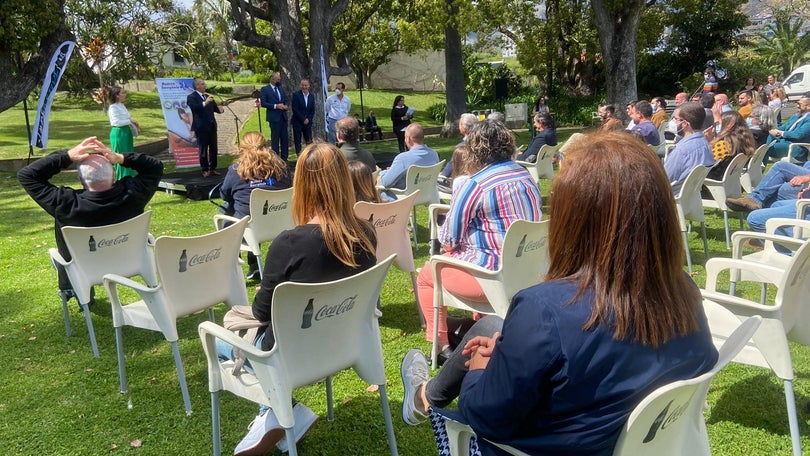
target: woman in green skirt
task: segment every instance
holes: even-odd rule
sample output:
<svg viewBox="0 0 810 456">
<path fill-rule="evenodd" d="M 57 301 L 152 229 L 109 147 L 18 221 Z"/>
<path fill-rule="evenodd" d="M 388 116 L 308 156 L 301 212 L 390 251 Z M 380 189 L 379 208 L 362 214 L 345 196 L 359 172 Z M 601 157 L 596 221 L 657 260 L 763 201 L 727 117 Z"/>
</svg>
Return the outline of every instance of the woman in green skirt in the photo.
<svg viewBox="0 0 810 456">
<path fill-rule="evenodd" d="M 131 119 L 130 114 L 125 105 L 126 97 L 126 90 L 120 87 L 111 87 L 107 89 L 107 100 L 109 103 L 108 114 L 112 128 L 110 134 L 110 141 L 112 151 L 123 154 L 134 153 L 134 136 L 137 136 L 139 129 L 138 123 Z M 132 169 L 115 164 L 116 181 L 126 176 L 135 176 L 137 173 Z"/>
</svg>

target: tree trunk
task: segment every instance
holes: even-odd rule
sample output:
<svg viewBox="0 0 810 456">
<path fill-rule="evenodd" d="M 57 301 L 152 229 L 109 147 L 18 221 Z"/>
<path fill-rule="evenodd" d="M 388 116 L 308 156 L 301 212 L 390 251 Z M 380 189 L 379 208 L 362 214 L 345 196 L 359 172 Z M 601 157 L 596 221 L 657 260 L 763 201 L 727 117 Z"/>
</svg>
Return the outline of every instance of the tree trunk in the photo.
<svg viewBox="0 0 810 456">
<path fill-rule="evenodd" d="M 463 58 L 461 38 L 457 28 L 452 22 L 457 15 L 457 6 L 452 5 L 452 0 L 447 0 L 446 4 L 449 21 L 445 29 L 445 54 L 446 76 L 446 114 L 444 123 L 441 133 L 441 137 L 454 137 L 459 135 L 458 123 L 459 117 L 467 110 L 466 101 Z"/>
<path fill-rule="evenodd" d="M 646 4 L 644 0 L 592 0 L 596 24 L 605 65 L 607 93 L 607 101 L 623 107 L 627 102 L 637 99 L 636 70 L 636 40 L 639 21 Z"/>
</svg>

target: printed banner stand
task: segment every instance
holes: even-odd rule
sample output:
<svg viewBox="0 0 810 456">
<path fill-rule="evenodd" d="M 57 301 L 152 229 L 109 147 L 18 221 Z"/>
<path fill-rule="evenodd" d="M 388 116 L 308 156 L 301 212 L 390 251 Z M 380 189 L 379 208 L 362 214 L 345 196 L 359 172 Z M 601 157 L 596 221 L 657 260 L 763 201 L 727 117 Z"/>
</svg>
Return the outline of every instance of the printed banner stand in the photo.
<svg viewBox="0 0 810 456">
<path fill-rule="evenodd" d="M 49 117 L 54 97 L 63 72 L 75 46 L 74 41 L 65 41 L 56 49 L 44 78 L 38 103 L 33 131 L 29 144 L 43 149 L 47 149 Z"/>
<path fill-rule="evenodd" d="M 169 147 L 174 157 L 176 168 L 186 168 L 199 166 L 199 150 L 195 134 L 191 129 L 193 117 L 191 111 L 187 105 L 187 97 L 193 90 L 193 78 L 156 78 L 156 84 L 167 130 Z"/>
</svg>

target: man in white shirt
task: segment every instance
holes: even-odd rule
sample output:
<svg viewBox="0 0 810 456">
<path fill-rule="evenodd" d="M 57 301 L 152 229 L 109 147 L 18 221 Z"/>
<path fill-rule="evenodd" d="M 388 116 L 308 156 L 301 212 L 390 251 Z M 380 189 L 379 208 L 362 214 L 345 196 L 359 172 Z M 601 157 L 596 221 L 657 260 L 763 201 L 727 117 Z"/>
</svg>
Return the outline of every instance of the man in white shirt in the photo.
<svg viewBox="0 0 810 456">
<path fill-rule="evenodd" d="M 344 94 L 345 86 L 344 82 L 337 82 L 336 87 L 335 94 L 328 97 L 326 101 L 326 120 L 328 132 L 328 142 L 332 144 L 336 144 L 336 122 L 349 114 L 351 107 L 351 100 Z"/>
</svg>

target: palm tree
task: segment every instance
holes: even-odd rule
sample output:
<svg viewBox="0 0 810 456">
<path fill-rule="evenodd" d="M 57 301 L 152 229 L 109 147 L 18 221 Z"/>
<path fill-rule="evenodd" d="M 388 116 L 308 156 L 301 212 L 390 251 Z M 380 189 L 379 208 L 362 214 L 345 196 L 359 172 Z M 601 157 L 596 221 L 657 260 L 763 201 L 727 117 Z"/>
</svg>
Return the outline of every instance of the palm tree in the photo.
<svg viewBox="0 0 810 456">
<path fill-rule="evenodd" d="M 784 75 L 788 75 L 794 68 L 804 63 L 810 56 L 810 33 L 806 32 L 802 34 L 804 22 L 801 18 L 793 18 L 789 10 L 783 10 L 775 13 L 774 18 L 774 23 L 768 26 L 768 31 L 760 36 L 755 49 L 758 54 L 764 58 L 767 64 L 780 67 Z"/>
<path fill-rule="evenodd" d="M 234 83 L 233 64 L 234 60 L 233 49 L 231 43 L 231 26 L 233 22 L 231 14 L 231 5 L 229 1 L 225 0 L 195 0 L 195 6 L 210 26 L 214 36 L 222 39 L 222 41 L 228 61 L 228 69 L 230 73 L 231 83 Z"/>
</svg>

